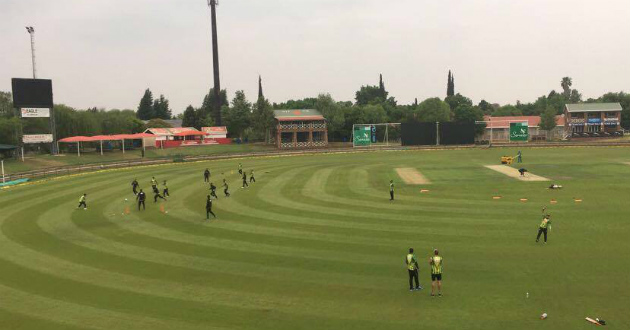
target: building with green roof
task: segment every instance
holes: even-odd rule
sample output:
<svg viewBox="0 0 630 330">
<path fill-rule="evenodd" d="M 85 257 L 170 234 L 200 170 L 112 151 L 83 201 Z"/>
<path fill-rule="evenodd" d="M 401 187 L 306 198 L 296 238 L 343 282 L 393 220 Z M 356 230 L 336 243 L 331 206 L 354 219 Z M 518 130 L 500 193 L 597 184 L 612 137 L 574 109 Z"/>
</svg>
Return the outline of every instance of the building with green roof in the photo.
<svg viewBox="0 0 630 330">
<path fill-rule="evenodd" d="M 565 134 L 569 137 L 593 137 L 617 135 L 622 135 L 622 130 L 620 125 L 621 119 L 621 114 L 622 108 L 620 103 L 584 103 L 580 104 L 565 104 Z"/>
</svg>

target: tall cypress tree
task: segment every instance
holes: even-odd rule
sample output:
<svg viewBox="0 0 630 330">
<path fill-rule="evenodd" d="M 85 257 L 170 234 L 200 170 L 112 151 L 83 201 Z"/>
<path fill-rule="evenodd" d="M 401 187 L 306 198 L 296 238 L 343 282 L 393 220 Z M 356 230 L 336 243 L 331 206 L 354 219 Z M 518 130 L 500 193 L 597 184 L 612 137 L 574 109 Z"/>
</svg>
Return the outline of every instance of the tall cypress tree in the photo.
<svg viewBox="0 0 630 330">
<path fill-rule="evenodd" d="M 379 76 L 379 89 L 380 89 L 383 94 L 385 90 L 385 88 L 382 75 L 381 73 Z"/>
<path fill-rule="evenodd" d="M 136 115 L 138 119 L 145 120 L 149 120 L 154 118 L 153 98 L 151 90 L 147 88 L 140 102 Z"/>
<path fill-rule="evenodd" d="M 258 98 L 259 99 L 264 98 L 262 84 L 262 80 L 260 75 L 259 75 Z"/>
<path fill-rule="evenodd" d="M 454 77 L 451 72 L 450 69 L 448 74 L 447 91 L 447 97 L 452 96 L 455 94 L 454 91 Z"/>
<path fill-rule="evenodd" d="M 172 114 L 172 112 L 169 106 L 169 101 L 163 96 L 165 95 L 160 95 L 159 99 L 155 99 L 153 109 L 154 107 L 154 117 L 157 118 L 166 119 L 170 119 Z"/>
</svg>

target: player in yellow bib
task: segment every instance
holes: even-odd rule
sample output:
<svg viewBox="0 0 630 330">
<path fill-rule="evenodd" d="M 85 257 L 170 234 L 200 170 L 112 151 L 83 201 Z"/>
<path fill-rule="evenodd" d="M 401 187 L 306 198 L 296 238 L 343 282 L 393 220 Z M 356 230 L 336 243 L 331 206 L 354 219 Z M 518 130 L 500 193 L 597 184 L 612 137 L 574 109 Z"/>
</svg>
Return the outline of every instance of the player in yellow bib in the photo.
<svg viewBox="0 0 630 330">
<path fill-rule="evenodd" d="M 438 290 L 438 296 L 442 297 L 441 290 L 441 284 L 442 274 L 443 260 L 441 256 L 439 256 L 439 252 L 436 248 L 434 251 L 434 255 L 429 259 L 429 263 L 431 267 L 431 275 L 432 281 L 431 296 L 434 297 L 435 295 L 435 291 L 436 285 Z"/>
<path fill-rule="evenodd" d="M 413 248 L 409 248 L 409 252 L 406 256 L 405 260 L 405 264 L 407 268 L 409 276 L 409 283 L 410 291 L 421 290 L 422 288 L 419 283 L 418 274 L 418 270 L 419 266 L 418 265 L 416 256 L 415 256 Z M 413 285 L 415 281 L 415 288 Z"/>
<path fill-rule="evenodd" d="M 536 242 L 538 242 L 541 235 L 542 234 L 544 234 L 544 244 L 546 244 L 547 240 L 547 235 L 548 229 L 551 229 L 551 224 L 550 215 L 548 214 L 546 215 L 545 215 L 539 227 L 538 233 L 537 235 Z"/>
</svg>

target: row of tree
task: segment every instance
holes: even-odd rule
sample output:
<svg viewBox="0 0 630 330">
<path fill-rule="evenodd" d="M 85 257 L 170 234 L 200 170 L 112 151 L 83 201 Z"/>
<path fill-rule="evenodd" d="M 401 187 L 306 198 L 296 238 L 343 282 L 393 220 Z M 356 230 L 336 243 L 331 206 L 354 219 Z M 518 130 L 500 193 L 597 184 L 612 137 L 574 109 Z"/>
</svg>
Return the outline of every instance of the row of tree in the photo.
<svg viewBox="0 0 630 330">
<path fill-rule="evenodd" d="M 264 97 L 260 78 L 258 97 L 255 103 L 250 102 L 242 91 L 237 91 L 230 103 L 225 90 L 221 90 L 222 115 L 232 137 L 247 138 L 251 140 L 267 140 L 274 123 L 273 109 L 317 109 L 327 118 L 329 137 L 332 141 L 350 138 L 353 124 L 419 121 L 447 121 L 470 122 L 483 120 L 484 115 L 503 116 L 538 115 L 542 117 L 541 127 L 548 130 L 555 126 L 555 116 L 562 113 L 566 103 L 578 103 L 583 101 L 580 92 L 572 87 L 572 80 L 567 76 L 560 81 L 561 92 L 552 91 L 537 98 L 534 102 L 499 105 L 482 100 L 476 104 L 468 97 L 455 92 L 454 77 L 449 71 L 446 98 L 430 98 L 418 103 L 417 99 L 411 104 L 399 105 L 395 98 L 389 95 L 381 75 L 378 85 L 363 85 L 355 94 L 355 102 L 334 100 L 330 95 L 325 93 L 318 96 L 272 104 Z M 57 135 L 60 139 L 66 136 L 127 133 L 141 132 L 146 127 L 168 127 L 167 123 L 159 119 L 170 119 L 172 115 L 168 100 L 162 95 L 154 100 L 151 91 L 147 88 L 136 111 L 95 109 L 79 110 L 63 105 L 54 105 L 57 125 Z M 18 144 L 22 133 L 40 133 L 48 131 L 47 120 L 39 119 L 20 120 L 12 106 L 10 93 L 0 91 L 0 143 Z M 200 128 L 206 126 L 213 126 L 216 113 L 213 89 L 203 99 L 201 107 L 197 108 L 190 105 L 177 117 L 183 120 L 183 126 Z M 619 102 L 622 106 L 622 126 L 630 130 L 630 93 L 606 93 L 598 98 L 585 100 L 589 102 Z M 145 125 L 141 120 L 152 120 Z M 479 132 L 483 131 L 483 126 L 479 125 Z"/>
</svg>

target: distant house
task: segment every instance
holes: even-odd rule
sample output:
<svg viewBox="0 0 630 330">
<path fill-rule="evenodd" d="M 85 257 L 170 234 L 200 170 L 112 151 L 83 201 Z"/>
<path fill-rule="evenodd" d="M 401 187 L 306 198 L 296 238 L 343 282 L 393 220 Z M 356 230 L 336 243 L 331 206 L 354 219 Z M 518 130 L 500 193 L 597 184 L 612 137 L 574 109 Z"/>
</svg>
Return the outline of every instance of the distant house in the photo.
<svg viewBox="0 0 630 330">
<path fill-rule="evenodd" d="M 218 126 L 216 127 L 202 127 L 202 131 L 208 134 L 206 137 L 208 138 L 215 139 L 223 139 L 227 138 L 227 132 L 228 134 L 227 127 L 225 126 Z"/>
<path fill-rule="evenodd" d="M 556 128 L 548 132 L 540 129 L 539 126 L 541 120 L 541 116 L 507 116 L 503 117 L 493 116 L 484 116 L 484 121 L 486 124 L 485 133 L 478 138 L 484 141 L 501 142 L 505 142 L 509 141 L 509 135 L 510 123 L 520 122 L 521 123 L 528 122 L 529 138 L 530 140 L 545 139 L 560 139 L 565 138 L 563 134 L 565 123 L 565 115 L 558 115 L 556 118 Z"/>
<path fill-rule="evenodd" d="M 275 143 L 278 148 L 303 148 L 324 147 L 328 145 L 328 141 L 326 120 L 321 113 L 313 109 L 308 109 L 304 110 L 274 110 L 274 116 L 276 121 L 275 132 Z"/>
<path fill-rule="evenodd" d="M 606 136 L 621 134 L 621 127 L 620 125 L 622 108 L 620 103 L 587 103 L 583 104 L 566 104 L 565 109 L 565 114 L 567 121 L 565 128 L 565 132 L 567 136 L 576 137 L 583 137 Z"/>
</svg>

